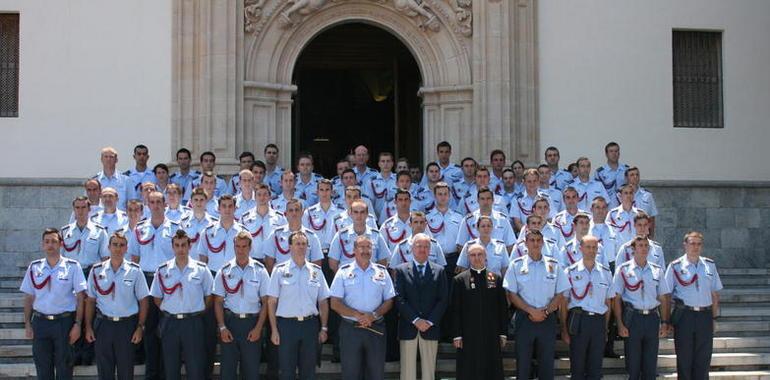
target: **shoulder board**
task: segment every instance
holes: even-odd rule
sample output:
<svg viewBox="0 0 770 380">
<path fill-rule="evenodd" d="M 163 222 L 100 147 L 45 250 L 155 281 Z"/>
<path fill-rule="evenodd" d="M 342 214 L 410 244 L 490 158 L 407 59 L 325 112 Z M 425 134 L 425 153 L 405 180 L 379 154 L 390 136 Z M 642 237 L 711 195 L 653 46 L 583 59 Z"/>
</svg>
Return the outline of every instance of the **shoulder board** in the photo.
<svg viewBox="0 0 770 380">
<path fill-rule="evenodd" d="M 625 164 L 623 164 L 619 165 L 625 169 L 628 169 L 629 167 L 629 165 Z"/>
<path fill-rule="evenodd" d="M 107 229 L 108 228 L 100 224 L 96 223 L 92 221 L 93 225 L 98 228 L 101 229 L 102 229 L 106 231 Z"/>
<path fill-rule="evenodd" d="M 558 262 L 558 260 L 552 257 L 546 256 L 542 256 L 544 257 L 546 261 L 553 262 L 559 263 Z"/>
<path fill-rule="evenodd" d="M 215 221 L 219 221 L 219 218 L 214 216 L 209 215 L 209 217 L 212 219 L 210 220 L 217 222 Z"/>
<path fill-rule="evenodd" d="M 92 267 L 92 269 L 95 269 L 101 267 L 104 263 L 105 262 L 101 262 L 94 264 Z"/>
<path fill-rule="evenodd" d="M 597 267 L 601 269 L 606 271 L 610 271 L 610 268 L 606 266 L 602 265 L 604 264 L 596 263 Z"/>
<path fill-rule="evenodd" d="M 651 245 L 653 245 L 660 246 L 660 245 L 657 241 L 651 240 L 650 241 Z"/>
<path fill-rule="evenodd" d="M 316 234 L 315 232 L 309 229 L 303 227 L 302 230 L 306 235 L 310 235 L 315 236 Z"/>
<path fill-rule="evenodd" d="M 346 269 L 352 267 L 353 264 L 351 263 L 347 263 L 349 264 L 346 264 L 340 267 L 340 269 Z"/>
<path fill-rule="evenodd" d="M 278 215 L 283 216 L 284 216 L 284 213 L 280 211 L 276 210 L 273 211 Z"/>
<path fill-rule="evenodd" d="M 339 213 L 338 215 L 335 216 L 334 221 L 336 221 L 343 218 L 342 217 Z"/>
<path fill-rule="evenodd" d="M 385 270 L 386 268 L 385 266 L 377 263 L 372 263 L 375 268 L 378 268 L 382 270 Z"/>
<path fill-rule="evenodd" d="M 216 226 L 213 224 L 211 224 L 207 226 L 206 225 L 205 230 L 208 230 L 213 228 Z"/>
<path fill-rule="evenodd" d="M 715 263 L 716 262 L 712 259 L 707 257 L 702 257 L 704 261 L 711 263 Z"/>
<path fill-rule="evenodd" d="M 44 258 L 40 258 L 42 259 L 37 259 L 32 261 L 31 264 L 34 264 L 41 263 L 47 259 Z"/>
<path fill-rule="evenodd" d="M 572 271 L 577 269 L 578 265 L 578 263 L 573 263 L 575 264 L 572 264 L 568 267 L 568 271 Z"/>
<path fill-rule="evenodd" d="M 264 264 L 258 260 L 255 259 L 254 261 L 255 265 L 256 266 L 261 268 L 265 268 Z"/>
<path fill-rule="evenodd" d="M 627 261 L 621 264 L 620 267 L 627 266 L 625 267 L 630 266 L 633 264 L 634 260 L 631 260 Z"/>
<path fill-rule="evenodd" d="M 68 230 L 71 226 L 71 225 L 67 224 L 69 225 L 66 225 L 60 228 L 60 232 L 62 232 L 62 233 Z"/>
<path fill-rule="evenodd" d="M 310 262 L 308 262 L 310 266 L 317 269 L 321 269 L 321 266 L 318 265 L 314 263 Z"/>
<path fill-rule="evenodd" d="M 220 179 L 224 180 L 225 177 L 221 175 L 216 175 L 217 178 Z"/>
<path fill-rule="evenodd" d="M 123 175 L 128 176 L 132 173 L 131 172 L 130 170 L 126 170 L 126 171 L 122 173 Z"/>
<path fill-rule="evenodd" d="M 276 265 L 275 268 L 279 268 L 286 267 L 290 264 L 291 260 L 288 260 Z"/>
<path fill-rule="evenodd" d="M 168 220 L 170 224 L 178 226 L 179 224 L 179 222 L 174 220 Z"/>
<path fill-rule="evenodd" d="M 683 255 L 682 257 L 680 257 L 672 261 L 671 264 L 677 264 L 683 262 L 685 258 Z"/>
<path fill-rule="evenodd" d="M 662 269 L 658 264 L 648 261 L 648 264 L 652 266 L 653 267 L 660 269 Z M 632 261 L 634 260 L 629 260 Z"/>
<path fill-rule="evenodd" d="M 149 219 L 145 217 L 141 219 L 137 224 L 138 227 L 140 224 L 144 224 L 149 223 Z"/>
<path fill-rule="evenodd" d="M 89 179 L 97 179 L 99 175 L 97 174 L 93 176 Z"/>
<path fill-rule="evenodd" d="M 183 222 L 186 222 L 190 220 L 193 216 L 192 214 L 189 214 L 185 216 L 179 221 Z"/>
<path fill-rule="evenodd" d="M 160 269 L 168 266 L 168 262 L 166 262 L 162 264 L 157 268 Z"/>
<path fill-rule="evenodd" d="M 438 243 L 437 240 L 432 237 L 430 237 L 430 241 L 434 243 Z"/>
<path fill-rule="evenodd" d="M 169 177 L 170 179 L 174 178 L 179 174 L 175 172 L 176 173 L 172 173 Z"/>
<path fill-rule="evenodd" d="M 469 220 L 473 218 L 474 217 L 473 213 L 471 213 L 467 215 L 464 218 L 464 219 Z"/>
<path fill-rule="evenodd" d="M 207 264 L 199 261 L 196 261 L 196 264 L 201 267 L 206 268 L 207 268 Z"/>
<path fill-rule="evenodd" d="M 125 261 L 129 264 L 128 265 L 133 267 L 140 268 L 140 265 L 139 264 L 132 261 Z"/>
<path fill-rule="evenodd" d="M 513 262 L 522 261 L 523 261 L 527 255 L 523 255 L 525 256 L 518 257 L 513 260 Z"/>
<path fill-rule="evenodd" d="M 221 269 L 223 270 L 228 268 L 232 265 L 231 262 L 229 262 L 225 264 Z"/>
<path fill-rule="evenodd" d="M 505 244 L 504 243 L 502 240 L 498 239 L 491 239 L 494 241 L 501 244 Z"/>
<path fill-rule="evenodd" d="M 601 166 L 595 170 L 598 172 L 602 172 L 604 170 L 604 166 Z"/>
<path fill-rule="evenodd" d="M 76 260 L 64 257 L 62 257 L 62 258 L 66 264 L 70 265 L 78 263 Z"/>
<path fill-rule="evenodd" d="M 460 168 L 462 167 L 458 164 L 454 164 L 452 165 L 456 168 Z"/>
</svg>

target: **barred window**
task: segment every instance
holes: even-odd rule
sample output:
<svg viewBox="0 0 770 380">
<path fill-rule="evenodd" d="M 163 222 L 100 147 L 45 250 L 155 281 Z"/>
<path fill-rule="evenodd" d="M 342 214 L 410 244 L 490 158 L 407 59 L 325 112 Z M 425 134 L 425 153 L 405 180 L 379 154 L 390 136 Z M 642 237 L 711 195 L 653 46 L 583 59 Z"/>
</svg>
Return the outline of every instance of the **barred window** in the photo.
<svg viewBox="0 0 770 380">
<path fill-rule="evenodd" d="M 674 30 L 673 35 L 673 75 L 674 127 L 697 128 L 724 128 L 722 81 L 722 58 L 721 48 L 722 32 L 690 31 Z"/>
<path fill-rule="evenodd" d="M 0 14 L 0 117 L 18 117 L 19 57 L 19 14 Z"/>
</svg>

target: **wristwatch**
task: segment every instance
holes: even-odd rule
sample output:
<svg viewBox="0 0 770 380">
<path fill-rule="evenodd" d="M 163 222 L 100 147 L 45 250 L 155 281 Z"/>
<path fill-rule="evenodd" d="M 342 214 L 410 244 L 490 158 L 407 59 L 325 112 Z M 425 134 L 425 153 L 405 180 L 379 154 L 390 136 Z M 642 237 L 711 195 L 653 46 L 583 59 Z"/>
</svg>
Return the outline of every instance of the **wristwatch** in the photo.
<svg viewBox="0 0 770 380">
<path fill-rule="evenodd" d="M 375 320 L 380 318 L 380 317 L 375 310 L 374 312 L 373 310 L 372 315 L 373 316 Z"/>
<path fill-rule="evenodd" d="M 322 326 L 321 329 L 322 331 L 327 332 L 328 332 L 328 327 L 324 326 Z"/>
<path fill-rule="evenodd" d="M 220 326 L 219 325 L 219 330 L 220 332 L 225 330 L 228 328 L 224 325 Z"/>
<path fill-rule="evenodd" d="M 145 328 L 144 324 L 138 324 L 137 327 L 138 328 L 142 330 L 146 329 Z"/>
</svg>

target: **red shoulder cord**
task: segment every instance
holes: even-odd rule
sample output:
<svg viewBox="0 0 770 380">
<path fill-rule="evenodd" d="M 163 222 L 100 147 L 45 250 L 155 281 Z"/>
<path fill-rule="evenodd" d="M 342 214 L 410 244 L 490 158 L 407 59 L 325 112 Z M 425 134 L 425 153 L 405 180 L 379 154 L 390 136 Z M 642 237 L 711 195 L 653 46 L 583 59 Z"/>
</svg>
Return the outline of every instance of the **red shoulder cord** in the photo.
<svg viewBox="0 0 770 380">
<path fill-rule="evenodd" d="M 522 257 L 524 255 L 522 251 L 521 253 L 520 246 L 517 245 L 516 249 L 516 253 L 518 257 Z"/>
<path fill-rule="evenodd" d="M 695 283 L 698 279 L 698 275 L 697 273 L 688 281 L 684 281 L 680 276 L 678 272 L 672 268 L 672 270 L 678 283 L 683 286 L 689 286 Z"/>
<path fill-rule="evenodd" d="M 108 289 L 105 290 L 101 288 L 97 280 L 97 276 L 95 273 L 93 276 L 93 282 L 96 289 L 99 294 L 105 296 L 110 294 L 113 293 L 113 292 L 115 288 L 115 284 L 114 279 L 111 283 Z"/>
<path fill-rule="evenodd" d="M 285 248 L 285 249 L 281 246 L 278 234 L 274 234 L 274 241 L 276 248 L 280 253 L 285 255 L 289 253 L 290 251 L 290 247 Z"/>
<path fill-rule="evenodd" d="M 472 212 L 468 206 L 467 201 L 465 200 L 463 200 L 463 204 L 466 210 L 466 214 L 470 214 Z"/>
<path fill-rule="evenodd" d="M 342 238 L 340 238 L 339 241 L 343 255 L 348 258 L 354 258 L 355 256 L 355 254 L 350 254 L 347 250 L 344 243 Z"/>
<path fill-rule="evenodd" d="M 71 245 L 72 246 L 67 246 L 66 243 L 62 242 L 62 245 L 65 251 L 67 252 L 71 252 L 77 250 L 80 245 L 81 241 L 82 240 L 78 239 L 75 244 Z"/>
<path fill-rule="evenodd" d="M 569 277 L 568 276 L 571 287 L 571 293 L 574 298 L 578 300 L 582 300 L 587 296 L 589 292 L 592 287 L 592 282 L 589 281 L 589 282 L 582 293 L 583 294 L 579 294 L 575 291 L 572 279 L 573 278 Z"/>
<path fill-rule="evenodd" d="M 385 232 L 388 239 L 392 244 L 396 244 L 400 242 L 404 239 L 406 233 L 406 229 L 402 230 L 401 235 L 394 239 L 391 235 L 388 228 L 385 228 Z"/>
<path fill-rule="evenodd" d="M 455 188 L 453 185 L 451 188 L 453 197 L 457 200 L 460 200 L 461 198 L 457 193 Z"/>
<path fill-rule="evenodd" d="M 468 219 L 466 219 L 465 226 L 466 224 L 466 229 L 469 235 L 472 239 L 476 239 L 477 237 L 478 236 L 474 235 L 470 226 L 468 223 Z"/>
<path fill-rule="evenodd" d="M 398 251 L 401 258 L 402 258 L 402 262 L 406 263 L 407 261 L 407 260 L 404 254 L 401 249 L 401 248 L 400 244 L 398 247 Z"/>
<path fill-rule="evenodd" d="M 574 253 L 574 251 L 571 253 L 569 249 L 565 247 L 565 251 L 567 255 L 568 261 L 569 259 L 570 264 L 574 264 L 577 260 L 573 258 L 572 253 Z"/>
<path fill-rule="evenodd" d="M 308 213 L 308 216 L 309 222 L 312 228 L 316 231 L 320 231 L 325 228 L 327 220 L 324 217 L 323 223 L 319 226 L 315 224 L 313 219 L 312 214 Z"/>
<path fill-rule="evenodd" d="M 579 202 L 581 202 L 587 199 L 587 191 L 583 193 L 584 194 L 579 197 Z"/>
<path fill-rule="evenodd" d="M 204 232 L 205 238 L 204 236 L 208 249 L 213 253 L 218 253 L 224 250 L 226 243 L 226 238 L 220 245 L 215 247 L 211 244 L 207 233 Z"/>
<path fill-rule="evenodd" d="M 226 293 L 229 294 L 234 294 L 240 291 L 242 287 L 243 283 L 243 279 L 241 278 L 238 282 L 234 288 L 230 288 L 226 280 L 226 274 L 225 276 L 223 272 L 222 277 L 222 282 Z"/>
<path fill-rule="evenodd" d="M 565 232 L 563 226 L 557 221 L 559 220 L 554 220 L 554 224 L 558 227 L 562 234 L 564 238 L 568 238 L 572 236 L 574 232 L 574 230 L 570 230 L 569 233 Z"/>
<path fill-rule="evenodd" d="M 251 233 L 252 238 L 253 237 L 256 237 L 260 235 L 262 233 L 264 226 L 265 225 L 261 225 L 254 233 Z"/>
<path fill-rule="evenodd" d="M 431 233 L 436 234 L 440 233 L 443 229 L 445 225 L 443 221 L 442 222 L 439 226 L 435 228 L 428 223 L 427 224 L 429 229 Z"/>
<path fill-rule="evenodd" d="M 384 190 L 378 193 L 374 185 L 374 181 L 370 182 L 370 184 L 373 195 L 378 199 L 380 199 L 384 197 L 384 196 L 387 192 L 387 188 L 383 189 Z"/>
<path fill-rule="evenodd" d="M 528 216 L 532 214 L 533 210 L 533 208 L 530 208 L 530 210 L 525 210 L 525 208 L 524 208 L 519 200 L 516 201 L 518 206 L 523 215 Z"/>
<path fill-rule="evenodd" d="M 626 228 L 630 227 L 630 221 L 626 221 L 626 223 L 621 226 L 618 226 L 617 223 L 610 213 L 610 225 L 615 228 L 619 229 L 619 232 L 624 232 Z"/>
<path fill-rule="evenodd" d="M 165 286 L 165 284 L 160 273 L 160 270 L 158 270 L 157 275 L 161 289 L 164 294 L 170 295 L 174 294 L 177 289 L 181 289 L 182 287 L 182 283 L 180 282 L 169 288 Z"/>
<path fill-rule="evenodd" d="M 154 240 L 155 236 L 155 234 L 153 234 L 150 238 L 146 240 L 142 240 L 140 230 L 140 228 L 135 228 L 134 233 L 135 231 L 135 236 L 137 240 L 140 245 L 146 245 L 150 243 Z"/>
<path fill-rule="evenodd" d="M 33 275 L 32 273 L 33 271 L 30 267 L 29 276 L 32 284 L 35 289 L 39 290 L 48 285 L 50 285 L 51 276 L 50 274 L 44 279 L 42 283 L 36 283 Z"/>
<path fill-rule="evenodd" d="M 640 281 L 635 284 L 633 284 L 633 285 L 629 283 L 625 274 L 622 269 L 620 271 L 622 279 L 624 283 L 626 289 L 630 291 L 636 291 L 644 287 L 644 281 L 642 280 L 638 280 Z"/>
</svg>

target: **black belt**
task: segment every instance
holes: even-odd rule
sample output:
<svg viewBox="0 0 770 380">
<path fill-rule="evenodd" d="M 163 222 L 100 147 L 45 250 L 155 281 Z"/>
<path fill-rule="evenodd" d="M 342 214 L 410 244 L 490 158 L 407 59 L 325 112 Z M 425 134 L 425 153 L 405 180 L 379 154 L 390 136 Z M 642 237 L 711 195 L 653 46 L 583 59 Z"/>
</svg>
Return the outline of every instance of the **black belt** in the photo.
<svg viewBox="0 0 770 380">
<path fill-rule="evenodd" d="M 279 316 L 278 318 L 290 320 L 295 321 L 299 321 L 299 322 L 311 320 L 317 318 L 317 315 L 307 315 L 309 316 L 291 317 L 283 317 Z"/>
<path fill-rule="evenodd" d="M 74 312 L 66 312 L 58 314 L 45 314 L 35 311 L 34 310 L 33 315 L 34 317 L 41 318 L 47 320 L 55 320 L 70 317 L 74 315 Z"/>
<path fill-rule="evenodd" d="M 239 319 L 245 319 L 258 317 L 259 313 L 237 313 L 233 312 L 228 309 L 225 309 L 225 314 L 232 317 Z"/>
<path fill-rule="evenodd" d="M 685 305 L 683 301 L 679 299 L 675 299 L 675 302 L 674 307 L 690 311 L 699 312 L 704 312 L 713 310 L 711 305 L 702 307 L 697 307 Z"/>
<path fill-rule="evenodd" d="M 577 314 L 580 314 L 590 316 L 599 316 L 604 317 L 606 313 L 602 313 L 590 312 L 586 311 L 579 307 L 577 307 L 570 309 L 571 310 L 569 311 Z"/>
<path fill-rule="evenodd" d="M 96 315 L 96 318 L 114 322 L 127 321 L 125 320 L 133 319 L 137 317 L 137 314 L 129 315 L 131 316 L 121 317 L 113 317 L 107 316 L 103 314 L 99 311 Z"/>
<path fill-rule="evenodd" d="M 182 320 L 183 319 L 187 319 L 200 316 L 204 314 L 204 312 L 203 311 L 199 312 L 189 313 L 171 313 L 164 311 L 163 310 L 163 315 L 169 318 L 174 319 Z"/>
<path fill-rule="evenodd" d="M 657 315 L 658 311 L 657 307 L 650 309 L 638 309 L 634 308 L 632 304 L 628 303 L 624 303 L 624 306 L 629 309 L 633 311 L 634 313 L 642 315 Z"/>
</svg>

